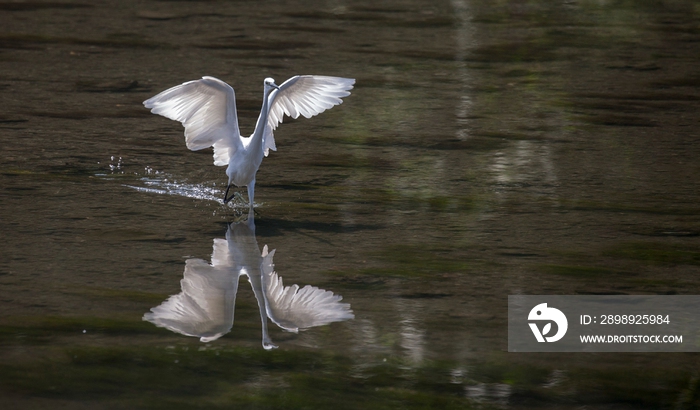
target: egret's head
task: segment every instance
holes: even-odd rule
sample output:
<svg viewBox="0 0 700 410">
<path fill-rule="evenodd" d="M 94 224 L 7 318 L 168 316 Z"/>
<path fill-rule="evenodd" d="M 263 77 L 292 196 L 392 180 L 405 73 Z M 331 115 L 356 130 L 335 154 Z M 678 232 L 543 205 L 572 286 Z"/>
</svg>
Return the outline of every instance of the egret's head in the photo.
<svg viewBox="0 0 700 410">
<path fill-rule="evenodd" d="M 269 90 L 270 89 L 272 88 L 279 89 L 279 86 L 275 84 L 275 82 L 273 78 L 269 77 L 267 78 L 265 78 L 264 82 L 265 88 Z"/>
</svg>

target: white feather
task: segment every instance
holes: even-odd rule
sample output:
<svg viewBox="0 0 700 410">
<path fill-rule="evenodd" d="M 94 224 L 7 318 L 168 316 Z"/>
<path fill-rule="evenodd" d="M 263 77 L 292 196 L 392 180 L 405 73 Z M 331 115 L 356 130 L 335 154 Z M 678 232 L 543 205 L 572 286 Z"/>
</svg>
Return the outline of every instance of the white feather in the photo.
<svg viewBox="0 0 700 410">
<path fill-rule="evenodd" d="M 300 330 L 344 320 L 353 319 L 354 315 L 348 303 L 341 303 L 342 297 L 330 291 L 307 285 L 300 289 L 296 284 L 285 287 L 282 279 L 274 270 L 273 258 L 275 249 L 268 253 L 266 244 L 262 253 L 263 260 L 261 269 L 264 279 L 267 308 L 267 315 L 276 325 L 285 330 L 296 333 Z"/>
<path fill-rule="evenodd" d="M 211 265 L 200 259 L 188 259 L 186 263 L 183 279 L 181 281 L 181 292 L 169 298 L 160 305 L 151 309 L 151 312 L 145 314 L 143 319 L 156 325 L 184 335 L 199 337 L 201 341 L 206 342 L 215 340 L 229 332 L 233 324 L 234 307 L 238 284 L 238 277 L 232 274 L 230 269 L 222 269 Z"/>
<path fill-rule="evenodd" d="M 167 118 L 181 122 L 185 128 L 185 139 L 187 147 L 191 150 L 199 150 L 214 146 L 214 164 L 220 166 L 228 165 L 230 159 L 241 146 L 237 116 L 234 90 L 226 83 L 213 77 L 204 76 L 201 80 L 190 81 L 166 90 L 147 100 L 143 103 L 146 108 L 150 108 L 152 113 L 161 115 Z"/>
</svg>

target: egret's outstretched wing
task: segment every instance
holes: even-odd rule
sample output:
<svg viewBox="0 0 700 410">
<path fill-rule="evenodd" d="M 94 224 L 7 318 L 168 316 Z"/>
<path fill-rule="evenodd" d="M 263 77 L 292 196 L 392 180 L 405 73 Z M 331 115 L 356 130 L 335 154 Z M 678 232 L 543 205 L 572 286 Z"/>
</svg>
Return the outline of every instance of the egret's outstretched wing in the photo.
<svg viewBox="0 0 700 410">
<path fill-rule="evenodd" d="M 201 79 L 187 82 L 169 89 L 143 102 L 144 106 L 151 109 L 151 112 L 181 122 L 185 128 L 185 138 L 187 147 L 191 150 L 198 150 L 214 146 L 214 165 L 228 165 L 229 159 L 241 145 L 239 129 L 236 110 L 234 90 L 226 83 L 216 78 L 206 76 Z"/>
<path fill-rule="evenodd" d="M 355 80 L 347 78 L 309 75 L 301 75 L 292 77 L 283 83 L 278 89 L 270 94 L 270 107 L 268 117 L 268 125 L 264 138 L 265 155 L 267 156 L 269 149 L 276 150 L 273 132 L 283 120 L 284 115 L 297 119 L 300 115 L 309 118 L 342 103 L 342 98 L 349 95 Z"/>
<path fill-rule="evenodd" d="M 342 297 L 329 291 L 308 285 L 300 289 L 296 284 L 285 287 L 282 280 L 274 270 L 273 258 L 275 250 L 268 253 L 267 245 L 265 245 L 262 254 L 263 258 L 262 271 L 264 277 L 264 289 L 266 297 L 268 317 L 281 328 L 295 333 L 299 330 L 354 318 L 354 314 L 347 303 L 341 303 Z"/>
</svg>

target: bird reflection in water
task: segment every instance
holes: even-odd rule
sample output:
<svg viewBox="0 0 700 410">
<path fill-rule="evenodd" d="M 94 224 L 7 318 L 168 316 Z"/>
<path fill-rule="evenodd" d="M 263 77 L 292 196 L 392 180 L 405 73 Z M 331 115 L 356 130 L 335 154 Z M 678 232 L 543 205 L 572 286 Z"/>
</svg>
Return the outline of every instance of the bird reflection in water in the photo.
<svg viewBox="0 0 700 410">
<path fill-rule="evenodd" d="M 297 285 L 284 286 L 282 279 L 274 270 L 273 258 L 275 250 L 269 251 L 266 244 L 260 252 L 255 235 L 254 215 L 251 209 L 246 222 L 231 223 L 226 233 L 226 239 L 214 239 L 211 263 L 195 258 L 186 260 L 180 293 L 172 296 L 144 315 L 143 319 L 156 325 L 187 336 L 199 337 L 202 342 L 212 342 L 229 332 L 233 326 L 236 295 L 240 276 L 245 274 L 251 284 L 258 303 L 262 324 L 262 345 L 267 350 L 276 348 L 269 337 L 267 328 L 268 318 L 283 330 L 296 333 L 300 330 L 355 318 L 349 304 L 341 302 L 342 297 L 332 292 L 308 285 L 302 288 Z"/>
</svg>

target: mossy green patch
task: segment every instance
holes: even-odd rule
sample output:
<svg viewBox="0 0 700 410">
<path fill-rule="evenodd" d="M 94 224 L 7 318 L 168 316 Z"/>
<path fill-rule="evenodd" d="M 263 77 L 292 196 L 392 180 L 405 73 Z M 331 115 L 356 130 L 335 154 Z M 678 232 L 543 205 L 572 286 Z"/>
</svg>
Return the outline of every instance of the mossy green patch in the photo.
<svg viewBox="0 0 700 410">
<path fill-rule="evenodd" d="M 94 401 L 117 408 L 233 408 L 303 408 L 440 409 L 498 408 L 500 403 L 537 403 L 545 407 L 555 406 L 563 399 L 581 406 L 605 403 L 624 403 L 632 407 L 664 408 L 681 400 L 690 409 L 697 401 L 698 383 L 687 370 L 667 368 L 665 362 L 645 363 L 643 373 L 629 370 L 639 368 L 639 363 L 622 358 L 602 366 L 574 360 L 550 360 L 558 356 L 529 356 L 499 352 L 483 355 L 466 363 L 450 360 L 413 362 L 405 356 L 385 353 L 378 356 L 358 358 L 352 354 L 338 354 L 320 350 L 283 350 L 265 351 L 259 348 L 233 347 L 224 343 L 206 345 L 186 340 L 180 344 L 168 346 L 118 345 L 110 343 L 98 346 L 54 346 L 50 348 L 35 348 L 32 356 L 18 362 L 0 364 L 0 392 L 31 398 Z M 470 387 L 479 394 L 471 400 L 469 396 Z"/>
<path fill-rule="evenodd" d="M 0 365 L 0 389 L 29 397 L 93 400 L 115 400 L 125 407 L 142 406 L 146 404 L 148 408 L 188 408 L 204 406 L 208 408 L 229 408 L 233 403 L 238 408 L 338 408 L 342 409 L 365 408 L 390 409 L 397 408 L 470 408 L 470 403 L 463 395 L 460 387 L 446 384 L 447 372 L 430 364 L 415 372 L 406 372 L 406 362 L 389 361 L 367 369 L 367 377 L 353 377 L 353 361 L 344 356 L 308 351 L 265 351 L 261 349 L 240 348 L 192 349 L 186 346 L 156 347 L 70 347 L 50 360 L 39 360 L 19 365 Z"/>
<path fill-rule="evenodd" d="M 537 268 L 543 272 L 551 274 L 562 275 L 571 277 L 592 278 L 604 277 L 621 273 L 616 271 L 605 268 L 591 266 L 569 265 L 559 265 L 549 264 L 547 265 L 541 265 Z"/>
<path fill-rule="evenodd" d="M 522 41 L 518 42 L 495 44 L 485 45 L 474 49 L 466 60 L 471 62 L 506 63 L 539 62 L 552 61 L 557 59 L 555 48 L 533 41 Z"/>
<path fill-rule="evenodd" d="M 466 261 L 452 254 L 450 250 L 426 246 L 404 245 L 400 246 L 390 246 L 384 249 L 375 251 L 371 255 L 373 259 L 381 261 L 381 266 L 362 268 L 352 271 L 332 271 L 328 274 L 350 277 L 364 276 L 371 277 L 402 277 L 406 278 L 427 277 L 433 277 L 437 275 L 455 273 L 464 273 L 473 269 L 474 263 Z M 376 284 L 373 280 L 361 280 L 360 283 Z"/>
<path fill-rule="evenodd" d="M 88 39 L 73 37 L 61 37 L 44 35 L 17 33 L 7 33 L 0 36 L 0 48 L 13 48 L 28 49 L 41 48 L 48 44 L 62 44 L 124 48 L 144 48 L 148 49 L 172 47 L 163 43 L 155 42 L 151 42 L 144 39 L 142 35 L 133 33 L 116 33 L 110 34 L 101 39 Z"/>
<path fill-rule="evenodd" d="M 656 207 L 647 206 L 633 205 L 635 201 L 615 202 L 604 202 L 584 200 L 576 200 L 572 201 L 564 199 L 558 200 L 561 208 L 580 211 L 592 211 L 632 213 L 642 213 L 660 215 L 700 215 L 700 209 L 696 208 L 669 206 L 654 206 Z"/>
<path fill-rule="evenodd" d="M 649 263 L 677 265 L 700 265 L 700 246 L 685 244 L 676 244 L 660 242 L 630 242 L 619 244 L 603 252 L 604 256 L 616 257 L 637 260 Z"/>
<path fill-rule="evenodd" d="M 88 333 L 95 333 L 113 335 L 128 335 L 154 333 L 159 332 L 154 326 L 137 319 L 124 319 L 89 317 L 42 316 L 42 317 L 20 316 L 16 317 L 4 317 L 0 323 L 0 341 L 21 341 L 22 343 L 37 344 L 45 343 L 58 336 L 76 336 Z"/>
<path fill-rule="evenodd" d="M 657 408 L 660 402 L 672 403 L 678 399 L 677 392 L 687 386 L 687 375 L 682 372 L 672 374 L 666 374 L 660 369 L 647 369 L 643 372 L 637 372 L 626 369 L 611 369 L 581 369 L 574 375 L 576 383 L 580 386 L 581 394 L 588 396 L 588 401 L 592 403 L 599 402 L 613 398 L 616 402 L 644 408 Z M 654 381 L 655 385 L 653 389 L 645 389 L 639 387 L 649 385 L 650 380 Z M 678 407 L 681 408 L 698 408 L 694 407 Z"/>
<path fill-rule="evenodd" d="M 117 299 L 125 300 L 135 302 L 159 303 L 170 295 L 165 294 L 146 292 L 130 289 L 119 289 L 96 287 L 77 287 L 72 289 L 68 292 L 90 297 Z"/>
</svg>

